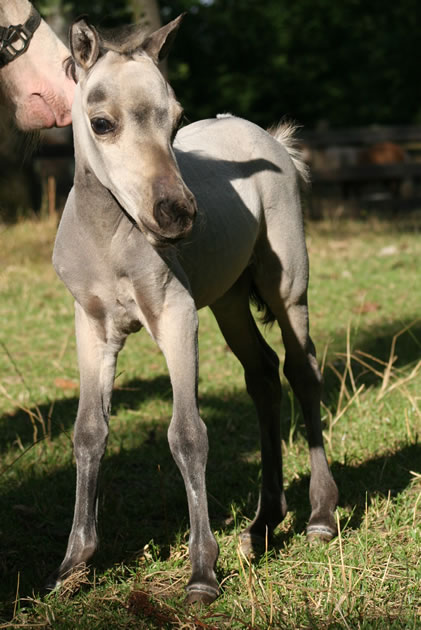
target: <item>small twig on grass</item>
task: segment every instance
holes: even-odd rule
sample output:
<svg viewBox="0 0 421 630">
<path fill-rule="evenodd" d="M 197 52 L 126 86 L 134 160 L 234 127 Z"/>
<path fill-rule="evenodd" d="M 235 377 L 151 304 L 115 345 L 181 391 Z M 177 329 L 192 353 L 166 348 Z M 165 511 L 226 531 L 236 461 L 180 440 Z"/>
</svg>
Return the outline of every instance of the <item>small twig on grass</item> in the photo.
<svg viewBox="0 0 421 630">
<path fill-rule="evenodd" d="M 273 621 L 274 606 L 273 601 L 273 587 L 272 582 L 269 577 L 268 549 L 268 528 L 266 525 L 265 538 L 265 560 L 266 578 L 266 582 L 269 593 L 270 616 L 269 617 L 269 629 L 272 625 Z"/>
<path fill-rule="evenodd" d="M 418 503 L 420 502 L 421 498 L 421 493 L 420 491 L 416 500 L 413 511 L 413 521 L 412 526 L 415 527 L 417 522 L 417 513 Z"/>
<path fill-rule="evenodd" d="M 387 560 L 385 569 L 380 583 L 380 588 L 382 588 L 385 581 L 391 558 L 392 554 L 390 553 Z"/>
<path fill-rule="evenodd" d="M 383 391 L 383 387 L 379 393 L 377 397 L 377 401 L 381 400 L 384 396 L 392 391 L 397 388 L 401 388 L 407 383 L 414 379 L 417 375 L 421 367 L 421 359 L 413 369 L 409 375 L 399 380 L 391 385 Z"/>
<path fill-rule="evenodd" d="M 12 404 L 25 413 L 29 416 L 32 425 L 33 431 L 33 440 L 36 444 L 38 433 L 38 428 L 36 423 L 37 419 L 37 415 L 35 414 L 29 409 L 22 405 L 13 398 L 7 391 L 1 383 L 0 386 L 0 391 Z"/>
<path fill-rule="evenodd" d="M 336 414 L 337 416 L 341 410 L 343 399 L 345 395 L 348 400 L 350 399 L 350 395 L 346 386 L 347 366 L 345 364 L 345 369 L 341 375 L 337 369 L 332 365 L 334 364 L 329 364 L 332 370 L 337 375 L 340 382 L 340 388 Z"/>
<path fill-rule="evenodd" d="M 377 397 L 377 402 L 388 392 L 398 384 L 396 384 L 389 388 L 389 383 L 392 373 L 393 363 L 396 361 L 397 357 L 395 354 L 397 339 L 403 334 L 408 331 L 412 327 L 420 320 L 415 320 L 406 326 L 400 331 L 393 336 L 390 351 L 389 358 L 383 377 L 383 381 L 379 393 Z M 414 370 L 417 370 L 421 364 L 421 362 L 419 362 Z"/>
<path fill-rule="evenodd" d="M 332 450 L 332 436 L 333 428 L 335 425 L 346 412 L 351 405 L 354 401 L 365 388 L 363 383 L 354 394 L 348 401 L 346 405 L 342 409 L 334 418 L 333 415 L 328 408 L 323 402 L 322 407 L 328 412 L 329 421 L 328 433 L 327 436 L 324 432 L 325 439 L 327 440 L 330 450 Z"/>
<path fill-rule="evenodd" d="M 15 599 L 14 603 L 13 618 L 17 617 L 16 616 L 16 612 L 19 599 L 19 595 L 20 575 L 20 571 L 18 571 L 17 579 L 17 583 Z"/>
<path fill-rule="evenodd" d="M 350 339 L 351 335 L 350 326 L 350 322 L 348 322 L 347 330 L 346 345 L 346 366 L 350 379 L 352 388 L 355 395 L 356 389 L 355 380 L 353 375 L 352 366 L 351 340 Z M 356 401 L 358 406 L 360 405 L 358 397 Z"/>
<path fill-rule="evenodd" d="M 340 520 L 338 512 L 336 512 L 337 527 L 338 533 L 338 538 L 340 554 L 342 580 L 346 599 L 348 596 L 348 587 L 346 577 L 344 560 L 342 542 L 342 537 L 340 524 Z"/>
<path fill-rule="evenodd" d="M 374 368 L 368 363 L 359 357 L 358 354 L 365 356 L 375 361 L 376 361 L 375 357 L 374 357 L 365 353 L 363 354 L 361 351 L 357 350 L 355 354 L 352 355 L 352 359 L 375 374 L 379 378 L 383 378 L 384 373 Z M 376 360 L 386 366 L 387 365 L 384 361 Z M 338 356 L 344 356 L 344 353 L 337 353 Z"/>
<path fill-rule="evenodd" d="M 325 368 L 328 351 L 329 346 L 327 343 L 324 348 L 323 354 L 320 367 L 321 374 L 324 375 L 324 370 Z"/>
<path fill-rule="evenodd" d="M 0 477 L 4 474 L 11 468 L 15 465 L 17 461 L 27 454 L 30 450 L 40 443 L 47 439 L 47 437 L 43 436 L 24 449 L 22 448 L 22 452 L 9 464 L 0 470 Z M 63 434 L 71 440 L 70 436 L 69 436 L 67 431 L 64 428 L 57 436 L 63 435 Z"/>
<path fill-rule="evenodd" d="M 45 421 L 38 405 L 34 402 L 34 407 L 36 411 L 35 414 L 18 403 L 16 403 L 1 384 L 0 389 L 6 397 L 23 411 L 29 415 L 33 428 L 33 441 L 37 442 L 38 428 L 36 424 L 37 419 L 42 428 L 45 438 L 48 438 Z M 0 344 L 7 356 L 9 360 L 31 400 L 33 400 L 32 393 L 27 384 L 24 377 L 4 342 L 0 341 Z"/>
<path fill-rule="evenodd" d="M 44 628 L 46 627 L 46 623 L 42 622 L 43 623 L 29 623 L 25 622 L 21 623 L 16 623 L 8 622 L 0 625 L 0 630 L 7 629 L 9 630 L 13 628 Z"/>
<path fill-rule="evenodd" d="M 11 468 L 15 465 L 17 461 L 21 459 L 27 452 L 33 448 L 38 444 L 42 442 L 47 438 L 45 437 L 41 437 L 30 445 L 22 452 L 9 464 L 7 466 L 0 470 L 0 477 L 4 474 Z"/>
<path fill-rule="evenodd" d="M 246 556 L 242 555 L 242 553 L 239 546 L 237 548 L 237 554 L 239 561 L 244 580 L 247 586 L 247 589 L 249 596 L 251 607 L 251 623 L 252 627 L 254 626 L 255 614 L 255 604 L 252 589 L 252 581 L 251 562 Z M 243 561 L 243 557 L 249 566 L 249 575 L 247 576 Z"/>
</svg>

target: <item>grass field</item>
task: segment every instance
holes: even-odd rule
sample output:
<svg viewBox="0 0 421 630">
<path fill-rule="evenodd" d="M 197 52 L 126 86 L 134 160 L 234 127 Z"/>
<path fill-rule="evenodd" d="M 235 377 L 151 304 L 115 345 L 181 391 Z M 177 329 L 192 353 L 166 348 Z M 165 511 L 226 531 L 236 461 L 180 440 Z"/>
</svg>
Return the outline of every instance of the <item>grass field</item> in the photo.
<svg viewBox="0 0 421 630">
<path fill-rule="evenodd" d="M 184 607 L 184 587 L 189 576 L 187 507 L 182 480 L 171 457 L 166 438 L 172 395 L 164 359 L 145 331 L 131 337 L 120 357 L 114 395 L 109 444 L 102 468 L 99 508 L 100 548 L 88 569 L 73 578 L 58 592 L 42 597 L 43 582 L 62 560 L 72 519 L 75 473 L 71 439 L 78 398 L 78 376 L 75 352 L 72 299 L 55 275 L 50 260 L 56 226 L 50 221 L 26 221 L 0 230 L 0 627 L 105 628 L 304 628 L 421 628 L 421 415 L 420 221 L 415 218 L 391 222 L 375 220 L 310 223 L 307 227 L 311 268 L 310 299 L 311 331 L 324 372 L 323 418 L 327 452 L 341 494 L 337 514 L 340 535 L 327 546 L 308 547 L 304 534 L 309 511 L 308 494 L 309 472 L 308 453 L 301 417 L 286 382 L 283 403 L 283 441 L 285 484 L 290 513 L 277 531 L 273 547 L 252 563 L 238 553 L 238 533 L 254 515 L 259 487 L 259 436 L 253 408 L 244 390 L 242 370 L 222 340 L 209 311 L 200 314 L 200 405 L 209 433 L 208 493 L 212 526 L 221 548 L 217 571 L 223 594 L 209 609 Z M 282 357 L 281 333 L 275 327 L 264 333 Z"/>
</svg>

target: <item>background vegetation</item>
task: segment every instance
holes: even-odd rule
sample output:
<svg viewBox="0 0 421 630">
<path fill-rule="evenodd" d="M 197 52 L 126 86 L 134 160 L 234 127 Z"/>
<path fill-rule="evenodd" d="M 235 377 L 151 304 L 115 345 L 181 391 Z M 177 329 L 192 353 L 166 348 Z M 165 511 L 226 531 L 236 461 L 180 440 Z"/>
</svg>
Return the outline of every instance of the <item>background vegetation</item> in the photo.
<svg viewBox="0 0 421 630">
<path fill-rule="evenodd" d="M 186 10 L 188 14 L 172 53 L 169 68 L 170 80 L 191 121 L 225 111 L 230 111 L 264 126 L 271 125 L 286 114 L 308 127 L 323 123 L 338 126 L 421 123 L 421 82 L 419 78 L 419 25 L 421 21 L 421 4 L 415 0 L 392 2 L 353 0 L 300 0 L 293 2 L 286 0 L 174 0 L 170 2 L 159 0 L 159 8 L 163 24 Z M 45 14 L 61 13 L 67 23 L 78 14 L 87 13 L 94 23 L 108 25 L 139 19 L 144 11 L 150 12 L 151 0 L 116 0 L 111 3 L 104 0 L 39 0 L 38 4 Z"/>
</svg>

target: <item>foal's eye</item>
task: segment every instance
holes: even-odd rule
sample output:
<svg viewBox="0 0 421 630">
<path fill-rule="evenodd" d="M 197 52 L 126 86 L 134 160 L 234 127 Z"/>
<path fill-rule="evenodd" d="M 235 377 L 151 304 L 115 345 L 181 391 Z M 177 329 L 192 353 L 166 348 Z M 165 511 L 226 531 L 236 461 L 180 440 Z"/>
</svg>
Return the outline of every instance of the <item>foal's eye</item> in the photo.
<svg viewBox="0 0 421 630">
<path fill-rule="evenodd" d="M 115 127 L 113 123 L 105 118 L 99 117 L 91 119 L 91 126 L 94 132 L 98 135 L 104 135 L 114 130 Z"/>
</svg>

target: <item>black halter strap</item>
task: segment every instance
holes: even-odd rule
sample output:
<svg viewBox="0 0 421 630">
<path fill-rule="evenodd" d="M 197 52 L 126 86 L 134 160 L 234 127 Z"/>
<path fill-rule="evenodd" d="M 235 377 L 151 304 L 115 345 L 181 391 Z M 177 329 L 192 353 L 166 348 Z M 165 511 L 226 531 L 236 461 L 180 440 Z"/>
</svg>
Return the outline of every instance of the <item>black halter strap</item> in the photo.
<svg viewBox="0 0 421 630">
<path fill-rule="evenodd" d="M 27 50 L 31 39 L 41 21 L 41 17 L 37 10 L 32 6 L 30 14 L 28 18 L 24 24 L 12 25 L 8 27 L 4 27 L 0 26 L 0 69 L 22 54 Z"/>
</svg>

